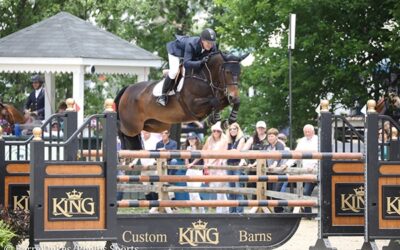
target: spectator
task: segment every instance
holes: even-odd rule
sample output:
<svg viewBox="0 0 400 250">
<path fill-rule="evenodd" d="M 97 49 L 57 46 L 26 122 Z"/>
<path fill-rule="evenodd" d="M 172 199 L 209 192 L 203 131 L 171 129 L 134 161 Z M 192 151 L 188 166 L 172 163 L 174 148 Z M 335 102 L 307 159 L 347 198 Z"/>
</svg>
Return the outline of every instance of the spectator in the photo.
<svg viewBox="0 0 400 250">
<path fill-rule="evenodd" d="M 211 127 L 212 135 L 208 137 L 205 144 L 203 148 L 205 150 L 211 150 L 215 151 L 222 150 L 227 150 L 227 142 L 225 136 L 222 132 L 223 132 L 219 121 Z M 219 166 L 223 165 L 223 160 L 219 159 L 205 159 L 205 164 L 204 168 L 205 170 L 205 174 L 208 174 L 208 166 Z M 220 170 L 214 169 L 209 171 L 209 175 L 226 175 L 226 170 Z M 209 186 L 212 188 L 218 188 L 227 187 L 226 183 L 221 182 L 221 183 L 212 182 Z M 228 213 L 229 209 L 226 207 L 217 207 L 216 210 L 217 213 Z M 227 200 L 227 195 L 224 193 L 217 193 L 217 200 Z"/>
<path fill-rule="evenodd" d="M 188 176 L 202 176 L 203 174 L 203 170 L 201 169 L 193 169 L 192 167 L 195 165 L 203 165 L 203 160 L 201 159 L 185 159 L 185 164 L 187 169 L 186 174 Z M 201 145 L 200 139 L 196 133 L 192 132 L 190 134 L 189 132 L 185 145 L 185 149 L 188 150 L 201 150 L 202 146 Z M 199 193 L 190 192 L 189 195 L 189 199 L 192 201 L 197 201 L 201 200 L 200 195 Z M 202 186 L 202 182 L 187 182 L 187 186 L 190 187 L 200 187 Z M 205 211 L 204 207 L 198 207 L 200 213 L 205 213 Z M 196 214 L 197 210 L 196 207 L 192 207 L 192 212 Z"/>
<path fill-rule="evenodd" d="M 190 129 L 189 132 L 194 132 L 205 129 L 204 128 L 204 126 L 203 122 L 199 121 L 195 121 L 187 123 L 186 124 L 187 128 Z M 204 139 L 204 134 L 202 132 L 198 132 L 196 133 L 198 137 L 202 142 Z M 195 131 L 190 131 L 193 129 Z"/>
<path fill-rule="evenodd" d="M 59 103 L 58 109 L 58 113 L 64 113 L 66 111 L 67 107 L 67 105 L 65 101 L 63 101 Z"/>
<path fill-rule="evenodd" d="M 285 146 L 278 138 L 279 131 L 275 128 L 270 128 L 267 132 L 268 143 L 269 143 L 267 147 L 266 146 L 266 151 L 270 152 L 275 151 L 283 151 L 285 148 Z M 277 173 L 282 171 L 282 169 L 281 165 L 283 165 L 287 161 L 284 159 L 267 159 L 267 165 L 270 171 Z M 270 190 L 277 191 L 281 191 L 281 188 L 283 184 L 282 182 L 277 182 L 275 183 L 270 183 L 266 184 L 268 185 L 267 189 Z M 274 210 L 275 212 L 279 213 L 283 212 L 283 207 L 275 207 Z M 270 175 L 273 175 L 274 173 L 270 173 Z"/>
<path fill-rule="evenodd" d="M 278 138 L 279 131 L 275 128 L 270 128 L 267 132 L 267 139 L 269 144 L 266 148 L 266 150 L 270 152 L 273 151 L 281 151 L 285 150 L 285 144 L 281 142 Z M 280 170 L 279 167 L 287 161 L 283 159 L 276 160 L 278 159 L 268 159 L 267 162 L 268 167 L 272 169 L 277 169 L 274 171 L 276 171 Z"/>
<path fill-rule="evenodd" d="M 244 147 L 243 146 L 243 150 L 265 150 L 268 144 L 266 132 L 266 127 L 267 129 L 266 123 L 263 121 L 258 121 L 256 124 L 256 131 L 253 136 L 248 139 Z M 246 164 L 251 168 L 255 168 L 257 164 L 256 160 L 252 159 L 250 159 L 247 164 L 245 160 L 241 160 L 240 164 L 238 165 L 246 165 Z M 252 188 L 256 188 L 256 183 L 247 183 L 247 187 Z M 257 175 L 256 171 L 250 171 L 249 170 L 248 175 Z M 256 199 L 255 195 L 252 199 Z"/>
<path fill-rule="evenodd" d="M 156 145 L 156 150 L 177 150 L 177 142 L 174 140 L 169 138 L 170 134 L 171 133 L 167 130 L 166 130 L 161 133 L 161 141 L 159 141 Z M 167 161 L 168 165 L 176 165 L 177 163 L 177 159 L 170 159 Z M 172 170 L 168 169 L 168 175 L 174 175 L 176 172 L 176 170 Z"/>
<path fill-rule="evenodd" d="M 245 144 L 245 140 L 244 135 L 238 123 L 234 122 L 236 123 L 231 124 L 226 132 L 227 141 L 228 145 L 228 150 L 241 150 Z M 228 200 L 242 200 L 244 199 L 243 195 L 239 194 L 228 194 Z M 230 213 L 243 213 L 244 210 L 243 207 L 230 207 L 229 210 Z M 227 164 L 230 166 L 238 166 L 241 160 L 237 159 L 228 159 Z M 228 170 L 228 175 L 243 175 L 243 170 Z M 234 183 L 229 183 L 229 186 L 233 188 L 239 188 L 244 187 L 244 183 L 240 182 Z"/>
<path fill-rule="evenodd" d="M 278 136 L 278 140 L 280 140 L 285 146 L 285 150 L 290 150 L 290 148 L 286 146 L 287 144 L 287 136 L 283 133 L 279 133 Z"/>
<path fill-rule="evenodd" d="M 43 87 L 44 80 L 39 75 L 35 75 L 31 77 L 31 81 L 34 91 L 31 92 L 25 104 L 25 113 L 29 113 L 33 112 L 37 115 L 39 120 L 44 120 L 45 112 L 45 91 Z"/>
<path fill-rule="evenodd" d="M 316 152 L 318 151 L 318 137 L 315 133 L 314 126 L 310 124 L 306 124 L 303 128 L 304 137 L 299 140 L 295 150 L 297 151 Z M 316 170 L 318 166 L 318 160 L 314 159 L 306 159 L 302 160 L 302 167 L 312 172 Z M 314 183 L 304 183 L 303 195 L 310 196 L 316 184 Z M 284 167 L 290 167 L 295 164 L 296 160 L 288 160 Z M 311 207 L 307 207 L 303 210 L 307 213 L 311 213 Z"/>
</svg>

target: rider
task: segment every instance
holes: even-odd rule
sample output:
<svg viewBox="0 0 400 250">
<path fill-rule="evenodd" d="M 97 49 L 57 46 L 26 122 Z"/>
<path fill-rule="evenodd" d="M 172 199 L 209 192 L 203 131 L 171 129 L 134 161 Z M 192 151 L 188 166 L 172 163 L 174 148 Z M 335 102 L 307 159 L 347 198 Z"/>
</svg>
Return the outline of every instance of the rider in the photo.
<svg viewBox="0 0 400 250">
<path fill-rule="evenodd" d="M 42 77 L 39 75 L 33 75 L 31 78 L 31 83 L 34 90 L 32 91 L 26 101 L 25 106 L 25 113 L 29 113 L 33 112 L 37 115 L 39 120 L 44 120 L 45 112 L 45 94 L 43 86 L 44 81 Z"/>
<path fill-rule="evenodd" d="M 167 43 L 167 47 L 169 64 L 169 71 L 164 83 L 162 91 L 162 95 L 157 99 L 157 103 L 163 106 L 166 106 L 168 102 L 168 98 L 167 94 L 173 87 L 173 82 L 179 70 L 180 58 L 183 58 L 183 64 L 186 69 L 193 69 L 198 70 L 203 65 L 207 62 L 209 53 L 217 51 L 217 48 L 215 44 L 216 38 L 216 34 L 214 30 L 207 28 L 201 32 L 200 37 L 196 36 L 191 37 L 185 36 L 175 35 L 176 40 Z"/>
</svg>

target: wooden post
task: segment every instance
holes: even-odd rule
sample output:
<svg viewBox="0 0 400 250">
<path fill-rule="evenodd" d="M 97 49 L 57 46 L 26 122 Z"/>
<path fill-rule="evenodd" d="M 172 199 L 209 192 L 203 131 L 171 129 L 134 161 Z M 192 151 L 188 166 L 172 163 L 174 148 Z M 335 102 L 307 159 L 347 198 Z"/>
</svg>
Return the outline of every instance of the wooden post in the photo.
<svg viewBox="0 0 400 250">
<path fill-rule="evenodd" d="M 266 198 L 265 191 L 266 193 L 267 187 L 267 182 L 257 182 L 256 187 L 256 194 L 257 200 L 265 200 Z M 266 160 L 264 159 L 257 159 L 256 172 L 257 176 L 266 175 L 267 170 L 266 165 Z M 252 207 L 254 208 L 250 209 L 250 213 L 270 213 L 271 211 L 269 208 L 265 207 L 266 208 L 258 207 Z"/>
<path fill-rule="evenodd" d="M 157 172 L 157 173 L 159 176 L 163 176 L 167 175 L 167 161 L 168 160 L 159 158 L 156 160 Z M 162 201 L 163 200 L 169 200 L 169 197 L 168 192 L 164 191 L 163 190 L 163 186 L 166 184 L 163 182 L 158 182 L 157 185 L 158 200 Z M 160 208 L 155 207 L 151 209 L 150 208 L 150 212 L 154 212 L 157 211 L 160 213 L 172 213 L 172 209 L 170 207 Z"/>
</svg>

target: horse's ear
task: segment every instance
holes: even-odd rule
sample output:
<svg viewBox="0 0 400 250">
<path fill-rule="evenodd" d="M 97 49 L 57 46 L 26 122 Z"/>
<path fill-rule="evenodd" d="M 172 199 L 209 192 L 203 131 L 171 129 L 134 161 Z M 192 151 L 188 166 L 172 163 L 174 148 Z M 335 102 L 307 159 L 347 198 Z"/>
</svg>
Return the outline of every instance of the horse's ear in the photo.
<svg viewBox="0 0 400 250">
<path fill-rule="evenodd" d="M 248 57 L 250 53 L 247 53 L 239 57 L 239 61 L 241 61 Z"/>
</svg>

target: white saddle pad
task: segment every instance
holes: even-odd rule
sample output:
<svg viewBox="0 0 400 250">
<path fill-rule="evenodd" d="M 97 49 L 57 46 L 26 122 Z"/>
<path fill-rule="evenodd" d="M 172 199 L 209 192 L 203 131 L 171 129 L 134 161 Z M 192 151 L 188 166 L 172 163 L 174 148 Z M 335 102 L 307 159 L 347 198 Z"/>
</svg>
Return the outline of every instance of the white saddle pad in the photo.
<svg viewBox="0 0 400 250">
<path fill-rule="evenodd" d="M 157 97 L 162 95 L 162 89 L 165 79 L 163 79 L 154 86 L 153 91 L 153 96 L 155 96 Z M 184 82 L 184 78 L 182 77 L 179 83 L 177 88 L 177 92 L 180 92 L 183 86 Z M 176 91 L 172 90 L 171 91 L 166 94 L 169 95 L 174 95 Z"/>
</svg>

